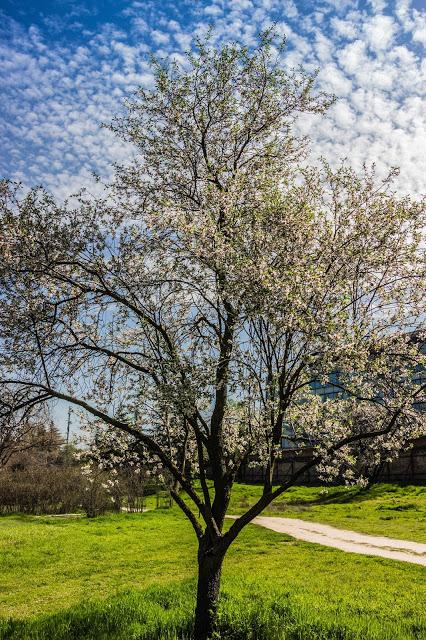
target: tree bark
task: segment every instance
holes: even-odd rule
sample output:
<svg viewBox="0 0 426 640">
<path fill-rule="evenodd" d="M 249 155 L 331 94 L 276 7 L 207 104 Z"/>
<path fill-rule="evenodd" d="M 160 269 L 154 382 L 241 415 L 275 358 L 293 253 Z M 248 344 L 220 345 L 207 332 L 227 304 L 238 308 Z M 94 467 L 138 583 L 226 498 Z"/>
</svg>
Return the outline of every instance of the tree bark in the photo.
<svg viewBox="0 0 426 640">
<path fill-rule="evenodd" d="M 221 573 L 222 565 L 226 550 L 220 543 L 211 543 L 210 538 L 205 534 L 199 543 L 198 558 L 198 575 L 197 594 L 194 629 L 194 640 L 210 640 L 215 630 L 216 624 L 217 610 L 220 587 Z"/>
</svg>

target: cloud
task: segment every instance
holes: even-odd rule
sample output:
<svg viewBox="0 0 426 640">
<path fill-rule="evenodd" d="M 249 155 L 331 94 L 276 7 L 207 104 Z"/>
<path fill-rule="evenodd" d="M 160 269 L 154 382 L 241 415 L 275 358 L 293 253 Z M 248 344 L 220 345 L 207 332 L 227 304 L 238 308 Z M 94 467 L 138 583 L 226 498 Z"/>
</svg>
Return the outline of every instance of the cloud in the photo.
<svg viewBox="0 0 426 640">
<path fill-rule="evenodd" d="M 331 20 L 331 26 L 336 36 L 343 39 L 355 39 L 359 32 L 359 26 L 355 21 L 351 20 L 344 20 L 334 16 Z"/>
<path fill-rule="evenodd" d="M 208 16 L 217 16 L 222 14 L 223 12 L 221 8 L 221 7 L 216 4 L 212 4 L 204 7 L 204 13 Z"/>
<path fill-rule="evenodd" d="M 155 43 L 159 45 L 166 45 L 169 43 L 170 39 L 170 35 L 157 29 L 155 29 L 151 31 L 151 36 Z"/>
<path fill-rule="evenodd" d="M 387 49 L 392 44 L 397 28 L 395 23 L 392 17 L 384 15 L 376 15 L 364 23 L 364 32 L 365 38 L 371 49 L 378 50 Z"/>
<path fill-rule="evenodd" d="M 387 7 L 388 3 L 384 0 L 369 0 L 369 4 L 372 8 L 373 12 L 380 12 L 384 11 Z"/>
<path fill-rule="evenodd" d="M 279 31 L 289 36 L 285 62 L 294 68 L 302 62 L 310 71 L 319 67 L 318 88 L 336 94 L 338 100 L 325 117 L 303 116 L 298 123 L 298 131 L 311 135 L 313 156 L 325 155 L 332 163 L 347 156 L 357 168 L 365 162 L 376 161 L 380 173 L 384 174 L 391 165 L 401 165 L 400 191 L 425 191 L 426 160 L 425 155 L 426 110 L 425 106 L 426 64 L 424 57 L 426 42 L 426 13 L 414 8 L 409 0 L 359 2 L 338 0 L 319 0 L 310 13 L 294 0 L 210 0 L 192 5 L 188 2 L 130 2 L 117 20 L 103 23 L 96 29 L 71 30 L 74 35 L 69 39 L 48 36 L 43 23 L 27 27 L 5 16 L 0 43 L 0 80 L 3 94 L 0 109 L 0 135 L 3 153 L 0 157 L 0 174 L 23 180 L 25 184 L 44 183 L 61 198 L 84 185 L 95 189 L 91 176 L 92 170 L 107 178 L 111 175 L 111 162 L 126 162 L 133 151 L 100 126 L 123 108 L 121 101 L 139 85 L 152 86 L 153 77 L 148 64 L 148 55 L 151 51 L 183 61 L 182 52 L 190 47 L 194 37 L 205 32 L 209 23 L 213 23 L 215 42 L 236 39 L 252 47 L 259 32 L 275 22 Z M 52 18 L 49 23 L 59 34 L 61 25 Z M 83 10 L 78 20 L 84 26 L 85 22 Z"/>
</svg>

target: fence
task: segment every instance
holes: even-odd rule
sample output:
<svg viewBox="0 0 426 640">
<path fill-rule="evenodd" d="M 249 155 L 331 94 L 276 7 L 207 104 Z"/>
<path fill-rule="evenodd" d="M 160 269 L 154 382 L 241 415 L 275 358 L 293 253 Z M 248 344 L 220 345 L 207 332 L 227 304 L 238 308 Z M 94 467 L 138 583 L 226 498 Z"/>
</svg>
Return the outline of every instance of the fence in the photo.
<svg viewBox="0 0 426 640">
<path fill-rule="evenodd" d="M 426 436 L 413 441 L 412 447 L 401 453 L 399 458 L 390 463 L 384 463 L 375 470 L 372 480 L 384 482 L 404 482 L 421 483 L 426 482 Z M 291 450 L 285 451 L 283 459 L 277 463 L 273 479 L 273 484 L 280 484 L 291 478 L 301 467 L 312 459 L 313 451 L 312 447 L 297 451 Z M 253 468 L 243 465 L 238 476 L 238 481 L 250 483 L 262 483 L 264 479 L 264 470 L 260 468 Z M 321 482 L 315 469 L 314 467 L 304 473 L 298 480 L 296 484 L 317 484 Z"/>
</svg>

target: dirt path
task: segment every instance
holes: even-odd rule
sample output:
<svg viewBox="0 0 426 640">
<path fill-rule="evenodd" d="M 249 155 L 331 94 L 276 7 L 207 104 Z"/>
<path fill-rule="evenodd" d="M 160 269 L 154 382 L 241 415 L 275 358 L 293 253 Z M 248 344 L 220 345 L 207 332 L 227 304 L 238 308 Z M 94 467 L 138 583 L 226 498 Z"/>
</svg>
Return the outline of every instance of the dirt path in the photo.
<svg viewBox="0 0 426 640">
<path fill-rule="evenodd" d="M 254 519 L 253 523 L 278 532 L 287 534 L 298 539 L 323 545 L 354 553 L 377 556 L 426 566 L 426 544 L 415 542 L 388 538 L 383 536 L 375 536 L 363 534 L 352 531 L 339 529 L 332 526 L 291 518 L 260 516 Z"/>
</svg>

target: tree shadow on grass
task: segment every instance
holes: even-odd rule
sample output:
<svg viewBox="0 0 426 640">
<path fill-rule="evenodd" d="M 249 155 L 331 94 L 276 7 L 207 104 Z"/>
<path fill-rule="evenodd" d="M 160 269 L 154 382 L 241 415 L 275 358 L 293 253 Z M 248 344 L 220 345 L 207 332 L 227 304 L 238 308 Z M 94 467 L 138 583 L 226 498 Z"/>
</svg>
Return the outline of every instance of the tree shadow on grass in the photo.
<svg viewBox="0 0 426 640">
<path fill-rule="evenodd" d="M 389 484 L 381 483 L 368 485 L 367 487 L 357 487 L 337 488 L 329 487 L 328 492 L 310 499 L 296 497 L 290 500 L 274 503 L 275 508 L 284 507 L 306 507 L 320 505 L 358 503 L 369 500 L 373 500 L 386 497 L 393 494 L 402 498 L 411 493 L 408 489 L 414 486 L 407 483 Z M 426 485 L 422 484 L 414 487 L 416 494 L 420 487 L 425 489 Z"/>
</svg>

